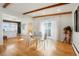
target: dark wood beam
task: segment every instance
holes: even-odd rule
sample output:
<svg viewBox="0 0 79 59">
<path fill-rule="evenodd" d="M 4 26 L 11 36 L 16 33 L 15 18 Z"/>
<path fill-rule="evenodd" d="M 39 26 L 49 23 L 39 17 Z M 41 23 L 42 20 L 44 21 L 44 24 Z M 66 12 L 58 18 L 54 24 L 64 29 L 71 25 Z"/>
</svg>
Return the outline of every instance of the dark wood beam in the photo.
<svg viewBox="0 0 79 59">
<path fill-rule="evenodd" d="M 3 6 L 3 8 L 5 8 L 9 6 L 11 4 L 9 3 L 5 3 Z"/>
<path fill-rule="evenodd" d="M 52 14 L 42 15 L 38 16 L 34 16 L 33 18 L 37 18 L 42 17 L 52 16 L 63 15 L 68 14 L 72 14 L 72 11 L 67 11 L 69 12 L 64 12 Z"/>
<path fill-rule="evenodd" d="M 35 12 L 46 9 L 51 8 L 52 8 L 65 5 L 70 3 L 58 3 L 56 4 L 44 7 L 34 10 L 27 12 L 23 13 L 23 15 Z"/>
</svg>

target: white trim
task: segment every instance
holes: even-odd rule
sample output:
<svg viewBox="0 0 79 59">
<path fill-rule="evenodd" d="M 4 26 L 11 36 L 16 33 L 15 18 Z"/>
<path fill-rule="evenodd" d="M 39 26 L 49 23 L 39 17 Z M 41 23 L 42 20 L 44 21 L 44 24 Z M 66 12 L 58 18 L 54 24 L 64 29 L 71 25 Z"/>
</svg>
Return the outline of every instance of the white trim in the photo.
<svg viewBox="0 0 79 59">
<path fill-rule="evenodd" d="M 72 46 L 76 55 L 79 56 L 78 51 L 77 53 L 75 46 L 74 48 L 74 44 L 72 44 Z"/>
</svg>

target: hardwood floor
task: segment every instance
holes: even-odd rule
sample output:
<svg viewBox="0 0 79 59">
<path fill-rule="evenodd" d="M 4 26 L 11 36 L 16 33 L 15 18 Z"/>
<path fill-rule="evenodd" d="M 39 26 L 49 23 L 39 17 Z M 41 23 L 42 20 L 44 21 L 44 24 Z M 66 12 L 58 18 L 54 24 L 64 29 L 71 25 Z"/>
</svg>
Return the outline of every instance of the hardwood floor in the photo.
<svg viewBox="0 0 79 59">
<path fill-rule="evenodd" d="M 0 46 L 0 55 L 3 56 L 75 56 L 75 54 L 71 45 L 69 44 L 58 41 L 55 41 L 51 39 L 43 40 L 38 40 L 34 38 L 35 39 L 29 40 L 28 39 L 23 37 L 21 38 L 20 38 L 16 37 L 18 38 L 8 39 L 7 42 L 4 42 L 4 45 Z"/>
</svg>

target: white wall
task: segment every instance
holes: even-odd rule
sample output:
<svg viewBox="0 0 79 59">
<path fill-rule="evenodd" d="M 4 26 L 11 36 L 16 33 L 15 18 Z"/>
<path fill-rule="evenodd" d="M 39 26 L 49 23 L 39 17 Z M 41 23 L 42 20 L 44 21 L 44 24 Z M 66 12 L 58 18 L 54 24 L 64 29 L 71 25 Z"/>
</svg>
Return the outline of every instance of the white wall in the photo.
<svg viewBox="0 0 79 59">
<path fill-rule="evenodd" d="M 70 26 L 73 30 L 72 23 L 73 25 L 72 20 L 72 14 L 69 14 L 65 15 L 59 16 L 59 35 L 61 40 L 63 40 L 64 36 L 63 35 L 63 28 L 67 26 Z"/>
<path fill-rule="evenodd" d="M 2 14 L 2 19 L 5 20 L 16 21 L 20 21 L 22 20 L 18 18 L 20 17 L 13 16 L 8 14 Z"/>
<path fill-rule="evenodd" d="M 27 18 L 22 18 L 21 25 L 21 33 L 22 35 L 26 35 L 28 32 L 28 25 L 32 20 L 32 18 L 27 16 L 25 17 Z"/>
<path fill-rule="evenodd" d="M 34 30 L 38 32 L 39 31 L 40 23 L 46 21 L 56 21 L 57 22 L 57 26 L 58 30 L 57 28 L 58 33 L 56 34 L 58 34 L 57 39 L 62 40 L 63 40 L 64 36 L 63 38 L 63 28 L 66 26 L 71 26 L 72 28 L 72 14 L 67 14 L 65 15 L 52 16 L 46 17 L 37 18 L 33 19 L 35 20 L 34 23 L 35 24 L 34 27 L 35 27 Z"/>
<path fill-rule="evenodd" d="M 3 43 L 3 35 L 2 24 L 2 15 L 0 13 L 0 45 L 4 44 Z"/>
<path fill-rule="evenodd" d="M 79 32 L 75 32 L 75 30 L 73 30 L 73 44 L 76 46 L 74 48 L 77 55 L 79 55 L 79 53 L 77 52 L 77 50 L 79 51 Z M 72 18 L 73 18 L 73 29 L 74 29 L 74 13 L 77 8 L 79 4 L 76 4 L 73 10 Z M 76 49 L 78 49 L 76 50 Z M 75 48 L 76 47 L 76 48 Z"/>
</svg>

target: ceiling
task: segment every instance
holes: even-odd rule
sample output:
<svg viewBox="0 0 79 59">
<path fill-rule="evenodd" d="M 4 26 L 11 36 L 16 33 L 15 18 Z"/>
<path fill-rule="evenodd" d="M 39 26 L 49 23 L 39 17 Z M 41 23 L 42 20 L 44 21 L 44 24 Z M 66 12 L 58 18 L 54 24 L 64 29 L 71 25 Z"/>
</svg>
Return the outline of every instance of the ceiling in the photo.
<svg viewBox="0 0 79 59">
<path fill-rule="evenodd" d="M 5 4 L 4 3 L 0 3 L 0 12 L 6 13 L 9 14 L 16 16 L 26 16 L 24 17 L 28 16 L 32 16 L 31 17 L 43 15 L 50 14 L 52 14 L 60 12 L 72 11 L 75 4 L 71 3 L 73 4 L 67 4 L 65 5 L 52 8 L 50 8 L 42 10 L 35 12 L 24 15 L 22 14 L 25 12 L 27 12 L 37 9 L 48 6 L 56 4 L 57 3 L 12 3 L 5 8 L 1 7 Z"/>
</svg>

